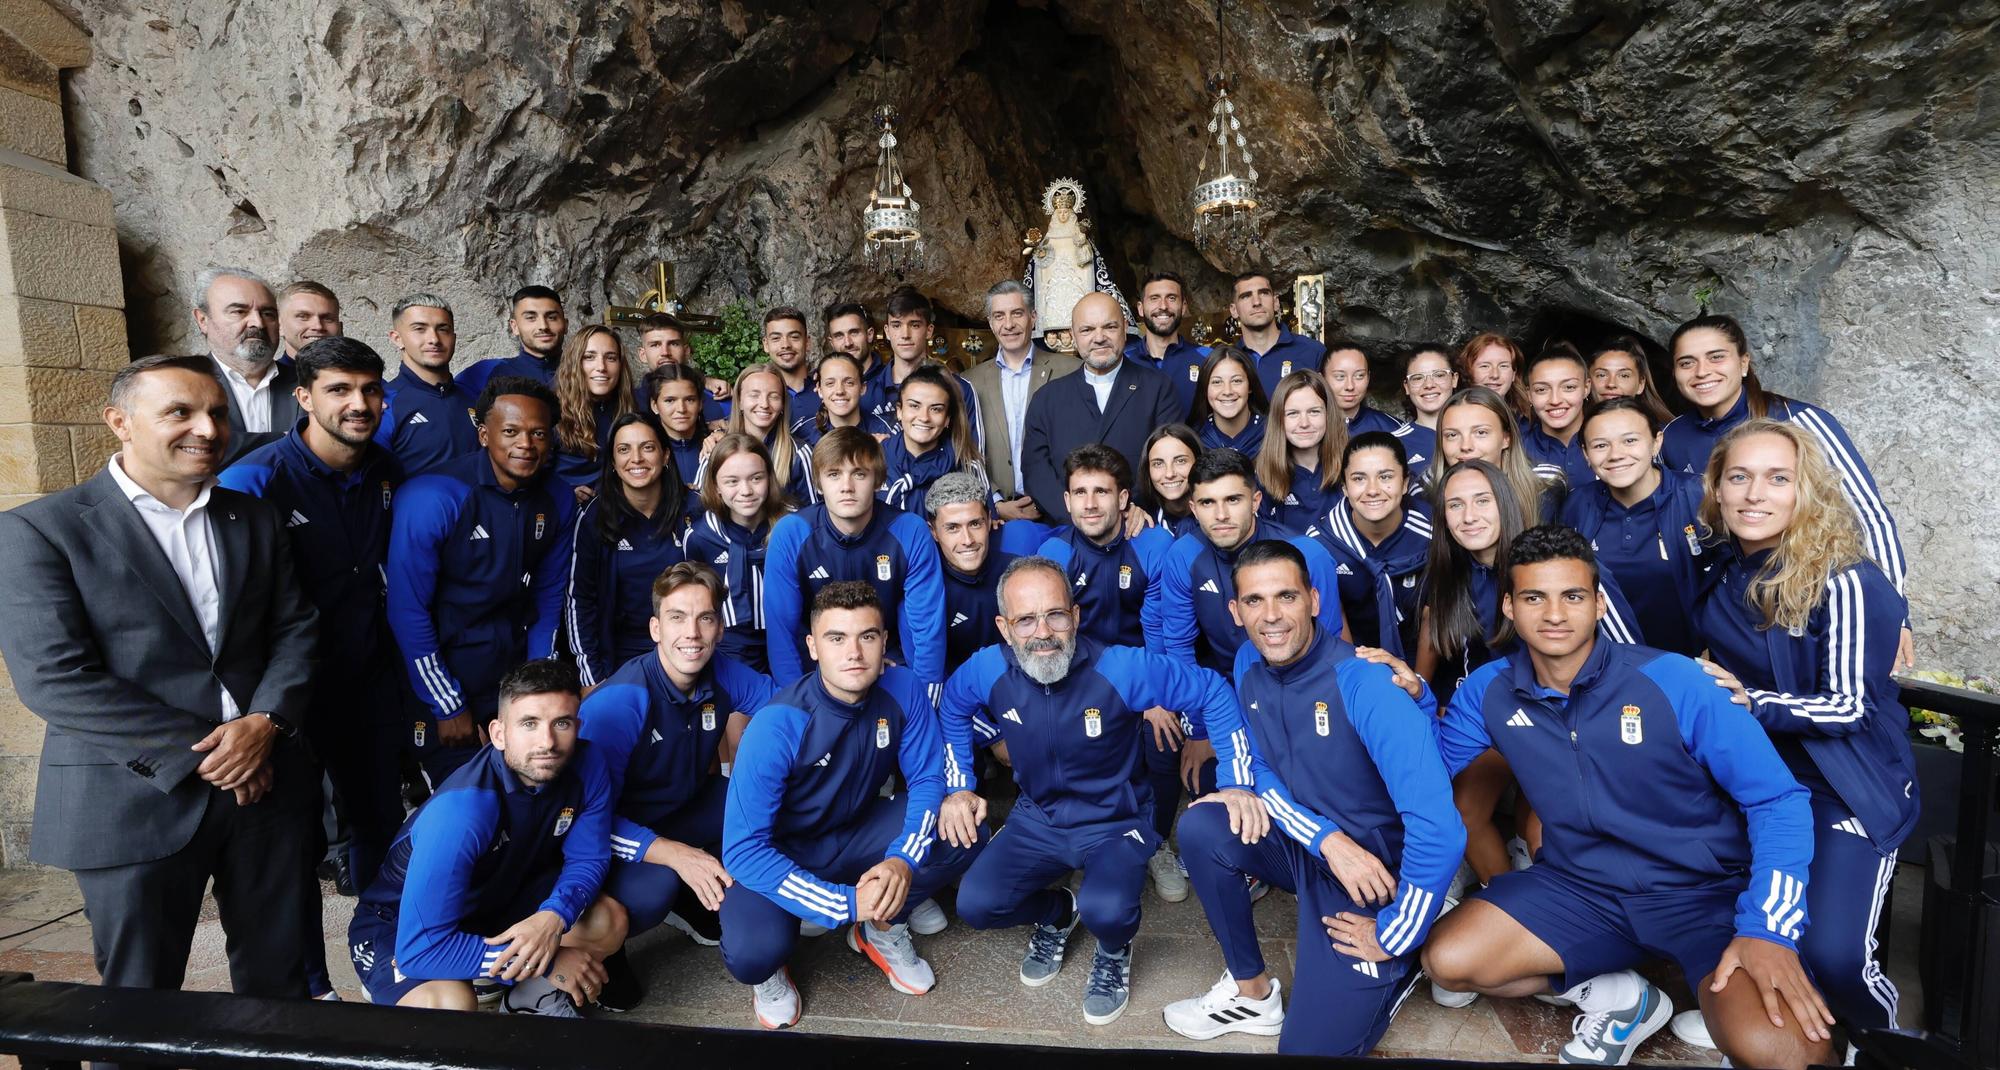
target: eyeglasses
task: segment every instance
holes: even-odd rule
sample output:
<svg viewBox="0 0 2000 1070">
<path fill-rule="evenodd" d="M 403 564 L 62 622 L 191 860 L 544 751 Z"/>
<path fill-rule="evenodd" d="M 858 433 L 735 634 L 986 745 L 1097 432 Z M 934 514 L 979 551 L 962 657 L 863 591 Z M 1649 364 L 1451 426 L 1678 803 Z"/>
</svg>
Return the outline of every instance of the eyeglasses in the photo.
<svg viewBox="0 0 2000 1070">
<path fill-rule="evenodd" d="M 1045 624 L 1052 633 L 1067 633 L 1075 627 L 1075 617 L 1071 610 L 1053 610 L 1039 615 L 1030 615 L 1014 618 L 1009 622 L 1011 630 L 1016 637 L 1026 638 L 1036 633 L 1039 624 Z"/>
<path fill-rule="evenodd" d="M 1413 386 L 1428 381 L 1442 382 L 1450 378 L 1454 373 L 1449 370 L 1434 370 L 1429 372 L 1413 373 L 1404 377 L 1404 383 Z"/>
</svg>

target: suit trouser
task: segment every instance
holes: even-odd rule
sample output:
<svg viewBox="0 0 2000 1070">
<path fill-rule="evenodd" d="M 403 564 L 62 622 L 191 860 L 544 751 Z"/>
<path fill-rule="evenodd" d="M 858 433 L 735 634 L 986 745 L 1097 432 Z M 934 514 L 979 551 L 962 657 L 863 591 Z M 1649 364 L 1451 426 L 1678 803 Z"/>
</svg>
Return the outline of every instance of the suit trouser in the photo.
<svg viewBox="0 0 2000 1070">
<path fill-rule="evenodd" d="M 306 997 L 305 941 L 320 930 L 319 919 L 305 917 L 304 904 L 319 902 L 313 871 L 321 851 L 317 783 L 309 790 L 295 789 L 248 806 L 238 806 L 232 792 L 211 787 L 206 812 L 189 842 L 174 854 L 157 860 L 75 871 L 91 927 L 95 963 L 105 986 L 179 990 L 182 985 L 205 890 L 212 877 L 235 994 L 270 997 Z"/>
</svg>

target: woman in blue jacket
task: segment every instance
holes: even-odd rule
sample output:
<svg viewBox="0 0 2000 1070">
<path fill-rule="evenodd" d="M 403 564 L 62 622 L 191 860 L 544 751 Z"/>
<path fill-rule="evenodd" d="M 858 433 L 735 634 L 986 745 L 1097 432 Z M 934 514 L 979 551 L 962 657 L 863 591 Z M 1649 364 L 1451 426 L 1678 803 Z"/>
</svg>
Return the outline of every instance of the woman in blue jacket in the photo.
<svg viewBox="0 0 2000 1070">
<path fill-rule="evenodd" d="M 1257 456 L 1264 440 L 1267 399 L 1252 360 L 1234 346 L 1217 347 L 1202 368 L 1189 421 L 1205 449 L 1231 448 L 1252 459 Z"/>
<path fill-rule="evenodd" d="M 1831 1008 L 1848 1028 L 1894 1028 L 1898 991 L 1880 969 L 1873 934 L 1901 845 L 1917 818 L 1914 761 L 1906 734 L 1909 720 L 1893 675 L 1906 605 L 1884 569 L 1868 557 L 1865 536 L 1818 434 L 1794 422 L 1749 418 L 1723 436 L 1706 462 L 1701 518 L 1707 530 L 1726 536 L 1717 548 L 1727 560 L 1709 572 L 1695 608 L 1695 624 L 1714 661 L 1707 668 L 1765 728 L 1795 777 L 1811 792 L 1815 846 L 1806 893 L 1810 922 L 1798 949 Z"/>
<path fill-rule="evenodd" d="M 876 497 L 887 504 L 924 518 L 924 500 L 932 483 L 950 471 L 968 471 L 990 490 L 975 437 L 957 388 L 943 366 L 931 365 L 916 368 L 903 380 L 895 406 L 898 429 L 881 443 L 887 472 Z"/>
<path fill-rule="evenodd" d="M 1341 463 L 1341 492 L 1311 533 L 1338 543 L 1363 562 L 1370 572 L 1372 596 L 1365 605 L 1342 605 L 1356 645 L 1378 646 L 1399 657 L 1409 657 L 1417 648 L 1424 575 L 1433 540 L 1427 502 L 1408 496 L 1409 466 L 1402 439 L 1392 432 L 1370 431 L 1348 440 Z"/>
<path fill-rule="evenodd" d="M 704 376 L 697 370 L 683 364 L 661 363 L 645 376 L 647 403 L 659 426 L 666 432 L 664 439 L 672 469 L 685 487 L 692 491 L 700 485 L 698 477 L 703 445 L 708 433 L 702 418 Z"/>
<path fill-rule="evenodd" d="M 1597 478 L 1574 489 L 1565 502 L 1561 521 L 1589 538 L 1600 564 L 1617 573 L 1648 645 L 1689 656 L 1699 654 L 1702 645 L 1691 624 L 1691 597 L 1703 567 L 1714 555 L 1705 554 L 1697 526 L 1702 493 L 1700 479 L 1663 468 L 1658 462 L 1660 424 L 1639 396 L 1620 396 L 1589 406 L 1578 438 Z"/>
<path fill-rule="evenodd" d="M 595 686 L 627 661 L 654 648 L 648 624 L 653 614 L 652 583 L 664 569 L 682 559 L 681 537 L 685 523 L 685 490 L 678 478 L 667 475 L 669 460 L 661 432 L 644 417 L 628 412 L 614 419 L 596 483 L 600 492 L 577 510 L 565 604 L 566 641 L 586 688 Z"/>
<path fill-rule="evenodd" d="M 1340 492 L 1339 462 L 1348 436 L 1325 379 L 1316 370 L 1294 371 L 1281 379 L 1271 393 L 1270 418 L 1276 433 L 1267 435 L 1255 459 L 1257 476 L 1264 495 L 1263 516 L 1292 531 L 1306 531 L 1322 520 Z"/>
<path fill-rule="evenodd" d="M 1149 436 L 1142 451 L 1144 461 L 1137 476 L 1139 502 L 1146 508 L 1152 510 L 1155 523 L 1176 538 L 1197 530 L 1198 525 L 1190 510 L 1190 478 L 1194 465 L 1203 451 L 1203 446 L 1189 425 L 1174 423 L 1156 428 Z"/>
<path fill-rule="evenodd" d="M 718 440 L 709 457 L 700 491 L 700 512 L 694 516 L 686 540 L 686 559 L 707 564 L 723 577 L 729 595 L 722 608 L 724 632 L 718 649 L 761 672 L 768 672 L 763 605 L 763 574 L 765 554 L 772 523 L 790 511 L 783 495 L 776 492 L 769 454 L 755 436 L 731 432 Z"/>
<path fill-rule="evenodd" d="M 556 429 L 557 446 L 556 473 L 565 484 L 576 491 L 579 503 L 588 499 L 603 466 L 602 457 L 609 445 L 612 425 L 618 418 L 634 411 L 632 382 L 617 333 L 608 327 L 593 324 L 572 337 L 565 346 L 552 383 L 561 407 Z"/>
</svg>

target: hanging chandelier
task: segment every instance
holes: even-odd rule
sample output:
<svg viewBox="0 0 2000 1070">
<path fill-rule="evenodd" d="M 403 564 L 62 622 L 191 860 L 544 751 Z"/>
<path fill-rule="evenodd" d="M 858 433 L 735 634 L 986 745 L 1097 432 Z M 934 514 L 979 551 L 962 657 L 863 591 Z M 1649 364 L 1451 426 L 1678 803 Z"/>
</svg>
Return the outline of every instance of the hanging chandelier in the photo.
<svg viewBox="0 0 2000 1070">
<path fill-rule="evenodd" d="M 1206 144 L 1191 198 L 1196 242 L 1204 244 L 1231 237 L 1247 236 L 1253 231 L 1260 202 L 1256 183 L 1259 177 L 1233 101 L 1229 95 L 1230 83 L 1226 59 L 1225 0 L 1216 0 L 1218 58 L 1216 70 L 1207 83 L 1214 98 L 1207 130 L 1212 147 Z M 1214 167 L 1210 166 L 1210 151 L 1214 152 Z"/>
<path fill-rule="evenodd" d="M 898 116 L 894 107 L 884 104 L 873 112 L 873 121 L 880 130 L 875 180 L 863 213 L 864 255 L 869 264 L 884 268 L 900 276 L 920 266 L 924 252 L 924 240 L 920 220 L 920 206 L 913 196 L 902 169 L 894 125 Z"/>
</svg>

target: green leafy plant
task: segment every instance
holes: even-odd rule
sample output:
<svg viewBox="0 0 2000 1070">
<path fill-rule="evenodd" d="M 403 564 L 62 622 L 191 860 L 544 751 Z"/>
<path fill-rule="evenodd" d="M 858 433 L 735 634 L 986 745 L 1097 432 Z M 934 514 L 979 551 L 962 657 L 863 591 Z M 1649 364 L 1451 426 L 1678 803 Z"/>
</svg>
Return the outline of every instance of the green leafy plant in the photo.
<svg viewBox="0 0 2000 1070">
<path fill-rule="evenodd" d="M 1912 708 L 1910 712 L 1913 731 L 1921 740 L 1956 751 L 1963 751 L 1961 727 L 1956 718 L 1934 711 Z M 1905 675 L 1934 683 L 1992 694 L 2000 693 L 2000 684 L 1984 676 L 1961 676 L 1935 670 L 1914 670 Z"/>
<path fill-rule="evenodd" d="M 761 343 L 761 326 L 747 303 L 737 302 L 726 306 L 719 315 L 720 327 L 716 332 L 692 332 L 689 341 L 694 362 L 706 375 L 733 382 L 740 369 L 764 359 Z"/>
</svg>

